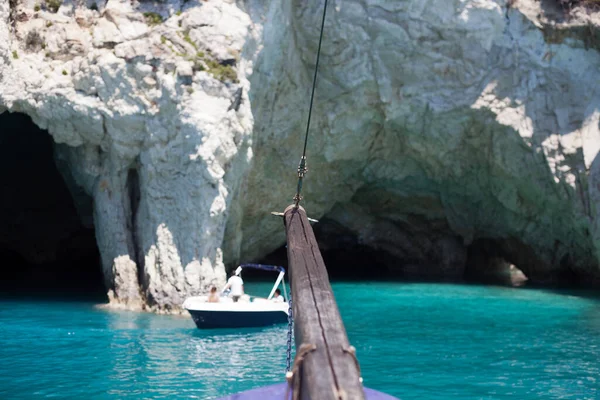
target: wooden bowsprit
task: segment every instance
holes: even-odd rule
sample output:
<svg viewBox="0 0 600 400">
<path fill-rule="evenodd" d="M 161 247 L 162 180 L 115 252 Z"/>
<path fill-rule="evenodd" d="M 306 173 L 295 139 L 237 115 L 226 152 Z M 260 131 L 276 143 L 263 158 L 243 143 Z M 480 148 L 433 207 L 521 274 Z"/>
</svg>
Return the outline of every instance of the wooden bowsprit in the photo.
<svg viewBox="0 0 600 400">
<path fill-rule="evenodd" d="M 289 280 L 291 285 L 296 354 L 293 367 L 286 375 L 288 386 L 276 385 L 244 392 L 221 400 L 265 400 L 280 399 L 283 394 L 283 400 L 365 400 L 365 393 L 369 400 L 392 400 L 396 398 L 368 389 L 363 389 L 359 366 L 354 347 L 350 345 L 329 281 L 327 271 L 308 217 L 301 204 L 303 180 L 307 172 L 306 155 L 321 48 L 328 1 L 324 0 L 323 13 L 309 107 L 307 124 L 302 155 L 297 170 L 298 178 L 296 194 L 293 199 L 294 203 L 282 213 L 271 213 L 283 217 L 287 238 Z M 291 345 L 288 349 L 288 360 L 291 353 Z M 291 336 L 291 321 L 289 334 Z"/>
<path fill-rule="evenodd" d="M 303 208 L 292 205 L 284 211 L 284 223 L 286 227 L 289 277 L 292 291 L 296 356 L 290 384 L 295 398 L 315 400 L 360 400 L 365 399 L 360 371 L 354 348 L 350 345 L 329 281 L 327 271 L 311 226 Z"/>
<path fill-rule="evenodd" d="M 354 348 L 350 345 L 329 281 L 327 272 L 312 228 L 303 208 L 292 204 L 282 213 L 273 213 L 283 217 L 287 235 L 288 259 L 288 274 L 292 291 L 296 356 L 293 367 L 286 377 L 288 383 L 268 386 L 224 397 L 219 400 L 398 400 L 397 398 L 368 388 L 363 388 L 359 365 Z"/>
</svg>

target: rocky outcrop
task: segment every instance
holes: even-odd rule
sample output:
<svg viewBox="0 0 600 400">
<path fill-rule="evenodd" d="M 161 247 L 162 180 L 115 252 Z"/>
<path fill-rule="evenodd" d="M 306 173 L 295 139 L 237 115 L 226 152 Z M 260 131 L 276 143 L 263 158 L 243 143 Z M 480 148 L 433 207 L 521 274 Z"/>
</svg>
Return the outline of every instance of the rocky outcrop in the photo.
<svg viewBox="0 0 600 400">
<path fill-rule="evenodd" d="M 28 114 L 36 124 L 50 133 L 56 143 L 55 153 L 64 176 L 93 197 L 95 229 L 111 304 L 132 308 L 148 305 L 154 309 L 167 311 L 180 305 L 188 293 L 200 292 L 213 283 L 225 281 L 221 247 L 230 198 L 246 172 L 251 150 L 252 117 L 248 100 L 247 62 L 242 54 L 243 47 L 254 40 L 248 16 L 233 4 L 213 2 L 190 5 L 185 13 L 177 13 L 166 4 L 159 8 L 141 5 L 136 10 L 127 2 L 111 1 L 84 8 L 65 3 L 54 14 L 47 6 L 21 3 L 16 12 L 25 16 L 10 29 L 8 1 L 0 1 L 0 44 L 1 64 L 0 103 L 3 108 Z M 163 18 L 163 23 L 152 26 L 151 21 Z"/>
<path fill-rule="evenodd" d="M 469 252 L 483 240 L 493 243 L 499 256 L 522 269 L 532 281 L 546 283 L 569 279 L 599 281 L 598 252 L 596 160 L 599 138 L 598 49 L 599 15 L 576 8 L 569 17 L 554 2 L 520 1 L 353 1 L 333 5 L 327 24 L 309 154 L 309 176 L 306 185 L 306 207 L 316 218 L 325 214 L 359 243 L 391 255 L 389 264 L 410 276 L 463 277 Z M 226 237 L 225 255 L 233 255 L 241 242 L 241 258 L 253 258 L 268 252 L 284 240 L 279 222 L 265 218 L 265 211 L 283 208 L 294 191 L 292 176 L 304 127 L 312 68 L 318 36 L 319 4 L 307 5 L 298 2 L 271 8 L 264 30 L 265 45 L 251 79 L 253 87 L 274 89 L 250 91 L 255 124 L 255 158 L 243 202 L 243 222 L 232 221 Z"/>
<path fill-rule="evenodd" d="M 598 16 L 578 10 L 569 18 L 549 3 L 529 0 L 374 1 L 333 2 L 328 15 L 309 152 L 309 173 L 305 187 L 305 206 L 316 219 L 323 216 L 359 244 L 386 254 L 389 265 L 410 276 L 463 277 L 470 253 L 495 263 L 499 257 L 519 267 L 534 282 L 553 282 L 567 277 L 591 282 L 600 278 L 600 226 L 595 209 L 599 196 L 597 154 L 600 148 L 598 75 Z M 224 265 L 259 258 L 284 243 L 282 224 L 268 212 L 283 209 L 291 200 L 305 120 L 322 3 L 207 0 L 156 4 L 112 0 L 81 5 L 0 1 L 0 111 L 23 112 L 54 137 L 57 162 L 73 194 L 82 190 L 93 198 L 94 224 L 110 301 L 117 306 L 173 311 L 189 296 L 225 279 Z M 320 238 L 335 248 L 335 235 Z"/>
</svg>

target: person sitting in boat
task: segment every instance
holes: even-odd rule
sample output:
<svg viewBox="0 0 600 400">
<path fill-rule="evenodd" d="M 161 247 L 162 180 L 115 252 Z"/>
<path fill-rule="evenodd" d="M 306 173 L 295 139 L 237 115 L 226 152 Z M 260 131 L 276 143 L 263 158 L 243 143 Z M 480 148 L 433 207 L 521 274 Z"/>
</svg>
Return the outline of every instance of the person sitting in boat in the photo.
<svg viewBox="0 0 600 400">
<path fill-rule="evenodd" d="M 208 297 L 208 302 L 212 303 L 216 303 L 219 302 L 219 296 L 217 293 L 217 288 L 213 286 L 210 290 L 210 293 Z"/>
<path fill-rule="evenodd" d="M 223 290 L 224 291 L 230 288 L 230 295 L 235 303 L 244 295 L 243 282 L 242 278 L 234 273 L 229 279 L 226 285 Z"/>
<path fill-rule="evenodd" d="M 281 291 L 278 289 L 276 289 L 275 292 L 273 299 L 273 301 L 278 302 L 285 302 L 285 298 L 281 295 Z"/>
</svg>

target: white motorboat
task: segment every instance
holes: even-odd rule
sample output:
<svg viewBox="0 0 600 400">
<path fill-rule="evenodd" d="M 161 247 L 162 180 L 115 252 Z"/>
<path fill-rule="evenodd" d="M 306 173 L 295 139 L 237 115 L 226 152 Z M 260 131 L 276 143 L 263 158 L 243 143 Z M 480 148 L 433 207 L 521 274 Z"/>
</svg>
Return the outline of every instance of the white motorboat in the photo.
<svg viewBox="0 0 600 400">
<path fill-rule="evenodd" d="M 264 298 L 243 295 L 237 303 L 222 293 L 218 302 L 208 302 L 208 296 L 196 296 L 187 298 L 182 305 L 188 311 L 199 329 L 218 328 L 232 328 L 265 326 L 287 322 L 289 305 L 287 301 L 274 301 L 273 296 L 280 283 L 285 297 L 287 300 L 287 292 L 284 280 L 285 272 L 284 267 L 258 264 L 241 264 L 236 271 L 236 275 L 240 275 L 243 269 L 249 268 L 280 272 L 268 297 Z"/>
</svg>

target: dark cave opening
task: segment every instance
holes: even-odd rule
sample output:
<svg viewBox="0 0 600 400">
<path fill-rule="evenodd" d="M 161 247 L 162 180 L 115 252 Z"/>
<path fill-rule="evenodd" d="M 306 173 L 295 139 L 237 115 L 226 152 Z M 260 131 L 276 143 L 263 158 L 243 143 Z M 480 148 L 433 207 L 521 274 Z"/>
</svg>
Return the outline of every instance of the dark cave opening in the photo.
<svg viewBox="0 0 600 400">
<path fill-rule="evenodd" d="M 375 280 L 382 280 L 392 276 L 385 263 L 385 254 L 363 246 L 353 246 L 345 248 L 321 248 L 321 253 L 323 257 L 327 270 L 330 279 L 336 281 Z M 287 255 L 287 247 L 284 245 L 256 262 L 263 264 L 278 265 L 288 268 Z M 251 279 L 266 280 L 270 280 L 274 275 L 262 272 L 256 272 Z"/>
<path fill-rule="evenodd" d="M 324 218 L 318 223 L 312 225 L 330 279 L 334 281 L 355 281 L 359 280 L 370 281 L 389 279 L 399 279 L 398 275 L 387 267 L 395 261 L 385 252 L 363 245 L 355 235 L 341 228 L 339 224 Z M 284 245 L 256 262 L 288 267 L 287 256 L 287 249 Z"/>
<path fill-rule="evenodd" d="M 434 264 L 445 258 L 445 254 L 426 254 L 432 258 L 398 257 L 384 250 L 371 247 L 361 243 L 357 236 L 336 222 L 325 217 L 313 227 L 330 279 L 334 281 L 347 281 L 360 280 L 375 281 L 386 280 L 408 282 L 447 282 L 509 286 L 513 287 L 531 285 L 525 272 L 518 265 L 529 265 L 532 261 L 531 257 L 523 259 L 511 255 L 515 254 L 525 254 L 523 249 L 513 249 L 517 245 L 509 241 L 480 239 L 463 248 L 466 257 L 457 257 L 465 264 L 460 264 L 460 273 L 450 272 Z M 281 265 L 287 268 L 287 249 L 285 244 L 257 262 L 268 264 Z M 425 247 L 431 237 L 435 236 L 436 232 L 421 232 L 417 235 L 407 231 L 417 247 Z M 399 239 L 392 236 L 389 241 L 401 243 Z M 424 271 L 415 275 L 415 269 Z"/>
<path fill-rule="evenodd" d="M 18 113 L 2 113 L 0 117 L 0 183 L 2 190 L 0 201 L 0 256 L 3 278 L 0 284 L 1 293 L 43 293 L 104 295 L 100 258 L 93 227 L 81 220 L 90 220 L 91 215 L 85 216 L 78 215 L 72 196 L 54 160 L 52 138 L 47 132 L 37 127 L 28 116 Z"/>
<path fill-rule="evenodd" d="M 510 241 L 498 239 L 477 239 L 468 246 L 465 270 L 465 279 L 467 282 L 487 284 L 497 284 L 509 286 L 520 286 L 529 285 L 528 278 L 522 269 L 522 265 L 526 265 L 531 264 L 531 260 L 523 260 L 522 257 L 515 257 L 515 252 L 511 252 L 507 245 Z"/>
</svg>

